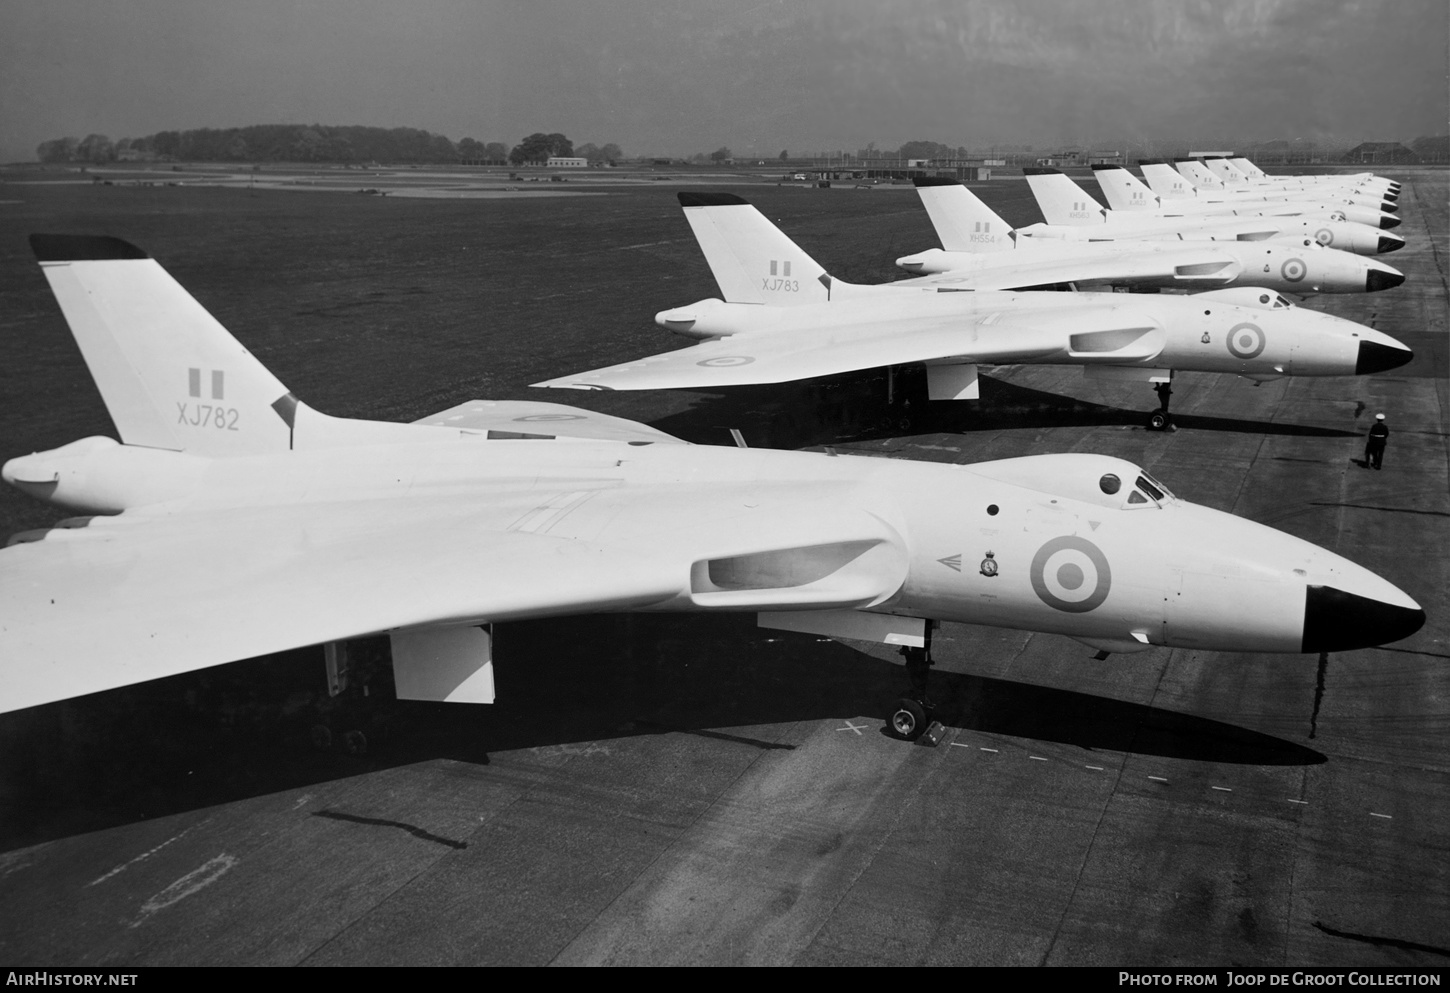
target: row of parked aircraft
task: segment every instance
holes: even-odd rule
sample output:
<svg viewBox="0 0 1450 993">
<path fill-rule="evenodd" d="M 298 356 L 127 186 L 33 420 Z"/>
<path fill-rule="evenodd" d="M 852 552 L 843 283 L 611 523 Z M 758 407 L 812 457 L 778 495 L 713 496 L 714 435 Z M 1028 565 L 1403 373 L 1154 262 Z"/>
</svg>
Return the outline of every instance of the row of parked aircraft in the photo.
<svg viewBox="0 0 1450 993">
<path fill-rule="evenodd" d="M 1161 224 L 1147 237 L 1135 226 L 1114 224 L 1095 240 L 1063 240 L 1050 224 L 1014 230 L 960 182 L 927 178 L 915 183 L 943 247 L 899 258 L 897 265 L 923 276 L 874 285 L 851 284 L 833 277 L 749 203 L 732 193 L 680 193 L 679 199 L 722 295 L 659 313 L 656 323 L 701 344 L 534 384 L 541 387 L 623 390 L 714 387 L 785 382 L 884 366 L 925 363 L 930 400 L 977 400 L 979 366 L 1029 363 L 1082 366 L 1086 375 L 1151 384 L 1161 402 L 1147 418 L 1152 429 L 1170 428 L 1169 400 L 1175 371 L 1232 372 L 1261 382 L 1287 376 L 1365 375 L 1410 362 L 1412 351 L 1384 332 L 1296 305 L 1286 294 L 1374 292 L 1402 284 L 1403 274 L 1376 259 L 1331 248 L 1297 234 L 1230 240 L 1193 239 L 1199 226 Z M 1056 195 L 1087 197 L 1068 177 L 1054 170 L 1031 170 L 1028 178 L 1049 220 Z M 1189 290 L 1187 294 L 1041 292 L 1053 290 Z"/>
<path fill-rule="evenodd" d="M 1394 584 L 1332 552 L 1263 525 L 1188 502 L 1132 461 L 1090 454 L 1043 455 L 959 465 L 689 444 L 646 425 L 550 402 L 472 400 L 409 424 L 328 417 L 300 401 L 140 248 L 110 236 L 32 235 L 31 244 L 120 436 L 88 438 L 5 462 L 4 481 L 79 516 L 15 537 L 0 554 L 0 711 L 13 710 L 296 647 L 323 643 L 335 677 L 348 638 L 388 633 L 398 697 L 423 701 L 493 702 L 492 623 L 597 611 L 754 611 L 762 626 L 901 645 L 920 678 L 936 623 L 957 621 L 1063 634 L 1105 653 L 1172 647 L 1245 652 L 1320 653 L 1384 644 L 1419 630 L 1425 612 Z M 1373 260 L 1287 239 L 1057 240 L 1011 230 L 961 185 L 926 181 L 919 188 L 945 249 L 900 260 L 919 277 L 873 287 L 836 281 L 747 203 L 734 195 L 689 193 L 679 196 L 724 297 L 659 313 L 664 328 L 705 340 L 677 351 L 539 385 L 625 389 L 768 383 L 878 366 L 926 363 L 933 398 L 978 397 L 978 365 L 1050 361 L 1166 386 L 1176 370 L 1228 371 L 1254 377 L 1369 374 L 1408 361 L 1409 350 L 1384 333 L 1294 305 L 1280 287 L 1372 291 L 1389 270 Z M 896 733 L 911 738 L 929 721 L 923 677 L 891 717 Z M 1189 288 L 1189 295 L 1044 292 L 1061 285 L 1092 289 Z"/>
</svg>

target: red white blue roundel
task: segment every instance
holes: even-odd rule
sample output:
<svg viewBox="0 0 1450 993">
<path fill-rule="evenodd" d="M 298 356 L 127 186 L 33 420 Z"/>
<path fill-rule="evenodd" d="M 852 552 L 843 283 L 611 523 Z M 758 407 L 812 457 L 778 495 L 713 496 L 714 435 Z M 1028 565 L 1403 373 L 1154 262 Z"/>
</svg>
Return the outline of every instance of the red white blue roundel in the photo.
<svg viewBox="0 0 1450 993">
<path fill-rule="evenodd" d="M 1105 556 L 1092 542 L 1078 536 L 1063 536 L 1051 540 L 1042 546 L 1034 556 L 1029 573 L 1033 589 L 1044 603 L 1060 611 L 1078 613 L 1091 611 L 1103 603 L 1111 589 L 1111 569 Z"/>
<path fill-rule="evenodd" d="M 1232 327 L 1227 336 L 1227 347 L 1234 356 L 1243 360 L 1253 359 L 1263 352 L 1267 341 L 1262 330 L 1255 324 L 1244 322 Z"/>
<path fill-rule="evenodd" d="M 740 366 L 752 363 L 756 359 L 748 356 L 719 356 L 697 362 L 697 366 L 708 367 L 725 367 Z"/>
<path fill-rule="evenodd" d="M 1304 261 L 1298 258 L 1289 258 L 1281 265 L 1281 274 L 1286 281 L 1295 282 L 1303 280 L 1307 273 L 1307 267 Z"/>
</svg>

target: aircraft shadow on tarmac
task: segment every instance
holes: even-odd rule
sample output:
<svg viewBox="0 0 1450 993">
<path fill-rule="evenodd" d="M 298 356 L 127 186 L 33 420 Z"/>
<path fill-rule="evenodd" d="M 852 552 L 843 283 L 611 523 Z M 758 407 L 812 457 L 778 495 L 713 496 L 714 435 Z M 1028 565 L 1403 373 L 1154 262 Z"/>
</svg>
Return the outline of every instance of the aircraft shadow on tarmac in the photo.
<svg viewBox="0 0 1450 993">
<path fill-rule="evenodd" d="M 351 686 L 336 700 L 326 694 L 320 650 L 300 650 L 0 716 L 0 851 L 69 835 L 437 759 L 487 764 L 491 753 L 674 733 L 693 734 L 749 748 L 790 749 L 791 745 L 740 729 L 825 720 L 885 716 L 907 684 L 902 667 L 829 640 L 760 630 L 749 615 L 609 615 L 501 625 L 496 630 L 497 703 L 487 707 L 395 701 L 383 638 L 358 643 Z M 938 720 L 967 732 L 1063 743 L 1081 748 L 1230 764 L 1305 765 L 1323 763 L 1326 756 L 1295 743 L 1225 723 L 1087 694 L 986 677 L 937 671 L 930 682 Z M 366 751 L 348 748 L 360 732 Z"/>
<path fill-rule="evenodd" d="M 738 428 L 751 447 L 794 448 L 834 445 L 935 433 L 962 434 L 1013 429 L 1115 426 L 1146 428 L 1147 415 L 1156 403 L 1146 386 L 1142 410 L 1124 409 L 1025 387 L 982 375 L 980 401 L 927 401 L 924 368 L 905 367 L 896 371 L 895 403 L 887 404 L 886 374 L 881 369 L 865 375 L 840 376 L 781 386 L 737 387 L 719 393 L 698 393 L 699 401 L 692 409 L 654 421 L 654 427 L 693 442 L 728 444 L 728 428 Z M 1355 437 L 1355 432 L 1304 425 L 1174 412 L 1173 419 L 1180 429 L 1284 436 Z"/>
</svg>

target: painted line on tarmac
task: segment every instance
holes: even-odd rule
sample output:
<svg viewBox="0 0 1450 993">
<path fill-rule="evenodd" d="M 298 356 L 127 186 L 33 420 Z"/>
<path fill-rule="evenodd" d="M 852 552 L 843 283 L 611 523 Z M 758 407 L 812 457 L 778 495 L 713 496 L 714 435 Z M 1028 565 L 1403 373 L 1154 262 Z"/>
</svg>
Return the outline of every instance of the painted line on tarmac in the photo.
<svg viewBox="0 0 1450 993">
<path fill-rule="evenodd" d="M 861 736 L 866 725 L 856 726 L 847 719 L 845 726 L 834 729 L 838 731 L 854 731 L 857 736 Z"/>
<path fill-rule="evenodd" d="M 1169 781 L 1165 777 L 1153 776 L 1151 775 L 1146 777 L 1150 780 L 1165 783 Z"/>
<path fill-rule="evenodd" d="M 1392 815 L 1374 812 L 1370 812 L 1370 816 L 1385 819 L 1393 819 Z"/>
<path fill-rule="evenodd" d="M 1231 788 L 1219 786 L 1211 786 L 1212 790 L 1227 792 L 1232 793 L 1233 791 Z"/>
<path fill-rule="evenodd" d="M 181 832 L 149 850 L 116 867 L 87 884 L 87 888 L 94 886 L 124 871 L 129 867 L 145 860 L 186 835 L 192 828 L 188 827 Z"/>
</svg>

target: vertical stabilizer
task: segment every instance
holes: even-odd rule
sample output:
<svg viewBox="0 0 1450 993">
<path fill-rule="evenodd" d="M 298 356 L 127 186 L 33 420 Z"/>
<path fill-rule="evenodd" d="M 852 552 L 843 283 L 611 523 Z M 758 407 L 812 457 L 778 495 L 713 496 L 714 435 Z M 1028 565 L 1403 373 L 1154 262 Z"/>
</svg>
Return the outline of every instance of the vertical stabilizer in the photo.
<svg viewBox="0 0 1450 993">
<path fill-rule="evenodd" d="M 827 302 L 830 297 L 831 276 L 746 200 L 732 194 L 681 192 L 677 197 L 726 302 L 791 306 Z"/>
<path fill-rule="evenodd" d="M 1202 190 L 1222 190 L 1224 185 L 1220 178 L 1201 162 L 1195 159 L 1178 158 L 1174 160 L 1175 168 L 1187 179 Z"/>
<path fill-rule="evenodd" d="M 914 183 L 944 250 L 951 252 L 967 252 L 980 253 L 1010 250 L 1015 247 L 1012 228 L 970 190 L 954 179 L 932 177 L 915 179 Z"/>
<path fill-rule="evenodd" d="M 214 456 L 248 455 L 289 449 L 292 419 L 298 404 L 289 391 L 156 262 L 130 243 L 113 237 L 34 234 L 29 240 L 124 444 Z"/>
<path fill-rule="evenodd" d="M 1154 193 L 1127 169 L 1117 165 L 1092 165 L 1094 176 L 1110 208 L 1115 211 L 1141 211 L 1158 208 L 1159 204 Z"/>
<path fill-rule="evenodd" d="M 1265 173 L 1249 160 L 1243 157 L 1236 157 L 1230 160 L 1234 165 L 1248 177 L 1256 180 L 1269 178 Z"/>
<path fill-rule="evenodd" d="M 1029 167 L 1024 169 L 1024 174 L 1046 222 L 1051 225 L 1086 226 L 1106 223 L 1106 217 L 1102 207 L 1074 181 L 1056 169 Z"/>
<path fill-rule="evenodd" d="M 1228 159 L 1221 157 L 1204 158 L 1204 165 L 1217 176 L 1226 186 L 1243 185 L 1246 181 L 1246 175 L 1232 164 Z"/>
<path fill-rule="evenodd" d="M 1185 177 L 1166 162 L 1161 160 L 1143 160 L 1139 164 L 1147 184 L 1155 195 L 1164 200 L 1191 199 L 1196 196 L 1196 187 Z"/>
</svg>

